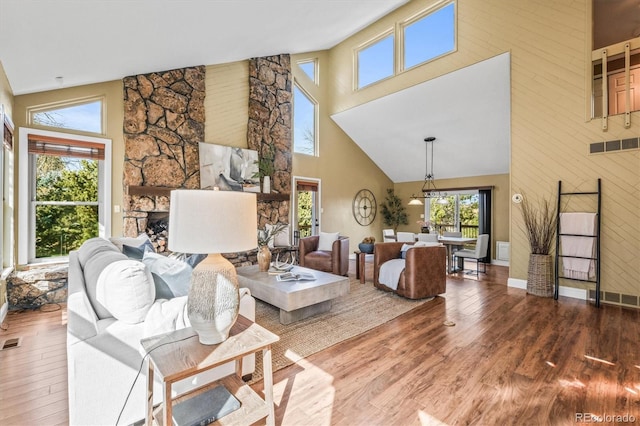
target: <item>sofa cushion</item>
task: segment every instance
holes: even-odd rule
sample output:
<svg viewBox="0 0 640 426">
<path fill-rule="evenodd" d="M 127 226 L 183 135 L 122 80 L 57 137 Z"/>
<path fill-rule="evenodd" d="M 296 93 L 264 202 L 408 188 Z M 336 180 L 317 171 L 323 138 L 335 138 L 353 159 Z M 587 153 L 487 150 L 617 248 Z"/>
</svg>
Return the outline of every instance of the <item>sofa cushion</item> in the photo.
<svg viewBox="0 0 640 426">
<path fill-rule="evenodd" d="M 96 290 L 96 298 L 115 318 L 128 324 L 136 324 L 144 320 L 155 298 L 155 288 L 151 274 L 144 264 L 137 260 L 127 259 L 113 262 L 105 267 L 98 279 Z"/>
<path fill-rule="evenodd" d="M 142 259 L 146 251 L 155 251 L 153 245 L 149 239 L 148 239 L 138 246 L 134 246 L 127 244 L 122 244 L 122 251 L 125 255 L 131 259 L 135 259 L 140 260 Z"/>
<path fill-rule="evenodd" d="M 328 251 L 332 251 L 333 242 L 337 240 L 339 236 L 339 232 L 331 233 L 324 232 L 320 232 L 319 237 L 319 241 L 317 250 Z"/>
<path fill-rule="evenodd" d="M 152 275 L 156 291 L 156 298 L 161 299 L 169 299 L 180 296 L 186 296 L 189 290 L 191 277 L 193 269 L 188 263 L 177 259 L 171 258 L 152 252 L 145 252 L 142 262 L 148 267 Z"/>
<path fill-rule="evenodd" d="M 115 245 L 119 251 L 123 252 L 123 246 L 126 245 L 133 247 L 139 247 L 145 243 L 146 241 L 150 241 L 148 236 L 146 233 L 142 233 L 136 237 L 112 237 L 108 240 Z"/>
<path fill-rule="evenodd" d="M 96 286 L 101 273 L 111 263 L 121 260 L 125 260 L 128 258 L 122 253 L 112 243 L 105 239 L 101 238 L 93 238 L 84 242 L 78 251 L 78 259 L 83 270 L 84 280 L 87 295 L 92 306 L 99 319 L 103 319 L 112 317 L 111 313 L 96 299 Z"/>
</svg>

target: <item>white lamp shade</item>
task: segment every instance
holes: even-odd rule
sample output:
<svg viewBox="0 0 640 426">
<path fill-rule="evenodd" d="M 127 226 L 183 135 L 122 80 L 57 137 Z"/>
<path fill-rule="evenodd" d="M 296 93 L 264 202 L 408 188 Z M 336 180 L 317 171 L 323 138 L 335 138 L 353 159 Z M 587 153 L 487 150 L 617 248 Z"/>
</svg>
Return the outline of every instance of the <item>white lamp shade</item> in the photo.
<svg viewBox="0 0 640 426">
<path fill-rule="evenodd" d="M 244 251 L 257 247 L 257 202 L 255 193 L 228 191 L 197 190 L 171 190 L 168 245 L 170 250 L 185 253 L 226 253 Z"/>
</svg>

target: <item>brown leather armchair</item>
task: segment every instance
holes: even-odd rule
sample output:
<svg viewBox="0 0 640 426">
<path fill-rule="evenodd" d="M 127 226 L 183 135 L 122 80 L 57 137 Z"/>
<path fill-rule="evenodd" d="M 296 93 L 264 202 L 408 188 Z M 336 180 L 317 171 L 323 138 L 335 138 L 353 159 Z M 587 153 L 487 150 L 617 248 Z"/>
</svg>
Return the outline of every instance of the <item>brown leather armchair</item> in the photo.
<svg viewBox="0 0 640 426">
<path fill-rule="evenodd" d="M 446 292 L 446 248 L 442 246 L 432 246 L 430 247 L 416 247 L 406 251 L 405 268 L 400 275 L 396 294 L 411 299 L 420 299 L 438 295 Z M 374 250 L 374 284 L 377 288 L 387 291 L 395 291 L 379 282 L 379 274 L 380 266 L 388 260 L 401 258 L 401 247 L 407 243 L 397 242 L 389 242 L 385 243 L 376 243 Z"/>
<path fill-rule="evenodd" d="M 340 236 L 333 242 L 331 251 L 318 250 L 319 236 L 312 236 L 299 239 L 299 262 L 300 266 L 344 276 L 348 274 L 349 261 L 348 257 L 349 251 L 349 237 Z"/>
</svg>

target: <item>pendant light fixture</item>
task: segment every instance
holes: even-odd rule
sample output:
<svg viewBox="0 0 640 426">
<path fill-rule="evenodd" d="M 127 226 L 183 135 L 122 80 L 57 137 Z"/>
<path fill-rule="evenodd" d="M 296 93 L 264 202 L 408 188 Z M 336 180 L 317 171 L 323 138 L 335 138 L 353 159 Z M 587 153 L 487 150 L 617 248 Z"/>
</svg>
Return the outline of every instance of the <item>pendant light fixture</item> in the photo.
<svg viewBox="0 0 640 426">
<path fill-rule="evenodd" d="M 426 150 L 425 159 L 426 170 L 425 179 L 421 191 L 422 195 L 412 195 L 411 200 L 407 205 L 423 205 L 422 199 L 428 199 L 437 198 L 437 203 L 442 204 L 448 204 L 446 197 L 447 194 L 438 190 L 437 189 L 434 182 L 433 167 L 433 142 L 437 139 L 434 137 L 427 137 L 423 140 L 426 142 Z"/>
</svg>

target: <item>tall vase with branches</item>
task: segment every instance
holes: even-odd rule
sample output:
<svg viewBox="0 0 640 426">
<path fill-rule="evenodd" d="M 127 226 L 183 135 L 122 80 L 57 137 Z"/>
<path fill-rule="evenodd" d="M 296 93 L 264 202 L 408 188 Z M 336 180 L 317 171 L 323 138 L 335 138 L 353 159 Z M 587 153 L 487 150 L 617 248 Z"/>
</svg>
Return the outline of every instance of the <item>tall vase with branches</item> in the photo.
<svg viewBox="0 0 640 426">
<path fill-rule="evenodd" d="M 527 280 L 527 292 L 538 296 L 549 297 L 553 296 L 553 260 L 550 253 L 556 236 L 557 214 L 556 204 L 544 198 L 535 203 L 525 196 L 522 201 L 521 207 L 524 224 L 524 230 L 529 242 L 531 252 L 529 260 Z"/>
</svg>

